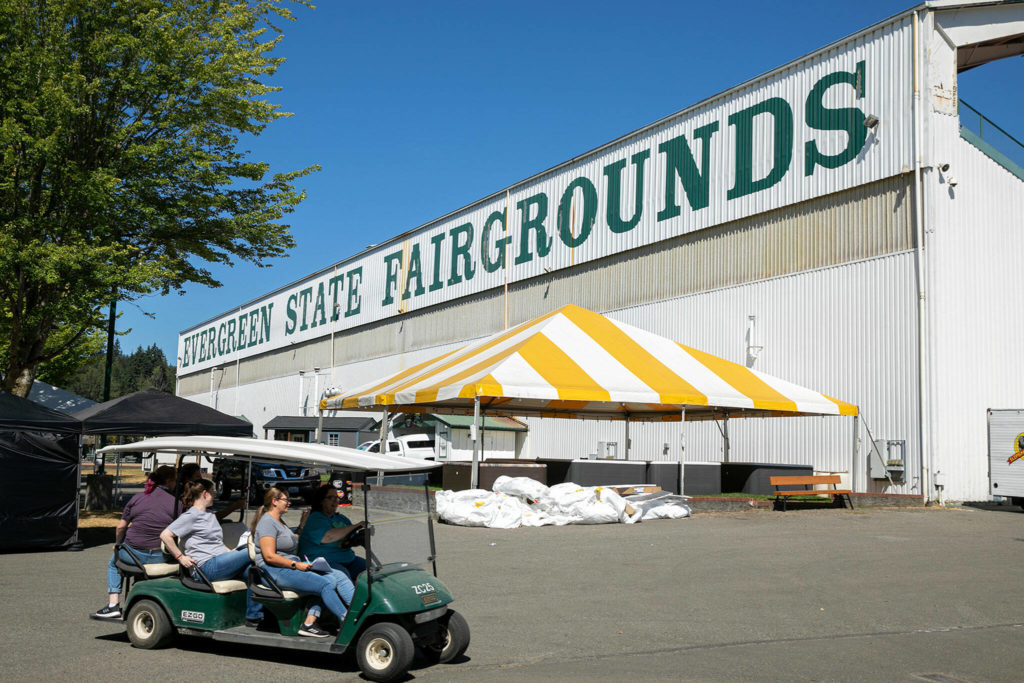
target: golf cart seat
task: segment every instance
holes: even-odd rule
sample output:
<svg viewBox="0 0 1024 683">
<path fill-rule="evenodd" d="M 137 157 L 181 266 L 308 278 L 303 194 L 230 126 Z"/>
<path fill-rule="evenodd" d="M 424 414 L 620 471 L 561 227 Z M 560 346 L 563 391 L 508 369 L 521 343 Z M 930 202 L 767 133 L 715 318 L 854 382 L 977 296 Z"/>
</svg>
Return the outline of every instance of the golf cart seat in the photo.
<svg viewBox="0 0 1024 683">
<path fill-rule="evenodd" d="M 251 564 L 247 573 L 247 585 L 254 597 L 262 601 L 281 601 L 297 599 L 301 596 L 293 591 L 280 588 L 263 568 L 256 565 L 255 561 L 256 557 L 254 537 L 250 535 L 247 540 L 247 547 Z"/>
<path fill-rule="evenodd" d="M 188 570 L 182 570 L 179 577 L 182 584 L 187 587 L 194 590 L 219 594 L 226 594 L 238 591 L 242 591 L 246 590 L 247 586 L 245 582 L 240 580 L 234 579 L 215 581 L 209 581 L 205 576 L 199 567 L 195 567 L 195 572 L 199 578 L 195 579 Z"/>
<path fill-rule="evenodd" d="M 144 564 L 129 546 L 119 545 L 115 548 L 115 566 L 124 577 L 135 581 L 158 578 L 176 574 L 181 566 L 177 563 L 156 563 Z M 118 552 L 123 549 L 135 562 L 128 562 L 122 559 Z M 166 553 L 166 549 L 161 543 L 162 548 Z"/>
</svg>

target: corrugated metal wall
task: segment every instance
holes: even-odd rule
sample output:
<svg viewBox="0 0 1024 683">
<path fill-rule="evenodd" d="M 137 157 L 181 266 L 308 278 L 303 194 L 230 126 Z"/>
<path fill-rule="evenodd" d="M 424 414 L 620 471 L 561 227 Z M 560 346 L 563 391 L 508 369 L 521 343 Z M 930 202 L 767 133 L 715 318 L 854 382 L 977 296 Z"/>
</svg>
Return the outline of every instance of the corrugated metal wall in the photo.
<svg viewBox="0 0 1024 683">
<path fill-rule="evenodd" d="M 610 316 L 742 363 L 746 360 L 746 317 L 756 315 L 756 343 L 765 347 L 752 367 L 859 405 L 876 438 L 906 440 L 909 458 L 907 485 L 890 488 L 872 484 L 871 489 L 895 492 L 917 492 L 920 447 L 918 438 L 916 281 L 913 251 L 612 311 Z M 849 471 L 852 454 L 852 426 L 850 418 L 737 419 L 730 421 L 731 461 L 806 463 L 820 470 Z M 617 441 L 623 449 L 623 424 L 530 419 L 530 457 L 582 457 L 595 451 L 598 440 Z M 676 459 L 679 425 L 633 424 L 631 459 Z M 694 423 L 687 426 L 687 460 L 722 461 L 722 439 L 715 423 Z"/>
<path fill-rule="evenodd" d="M 928 266 L 928 288 L 932 437 L 935 466 L 946 479 L 946 498 L 965 500 L 987 499 L 989 488 L 987 451 L 986 412 L 987 408 L 1024 408 L 1024 351 L 1020 348 L 1024 335 L 1024 292 L 1021 256 L 1024 252 L 1024 182 L 957 135 L 957 119 L 936 116 L 933 125 L 940 129 L 936 139 L 936 159 L 950 163 L 947 175 L 931 170 L 925 175 Z M 954 188 L 944 181 L 951 175 L 959 181 Z"/>
<path fill-rule="evenodd" d="M 595 310 L 606 311 L 713 289 L 913 248 L 912 211 L 907 174 L 725 225 L 638 249 L 510 287 L 509 321 L 512 326 L 570 302 Z M 428 349 L 497 332 L 503 327 L 505 301 L 500 291 L 491 291 L 423 311 L 412 312 L 398 320 L 377 323 L 346 334 L 335 334 L 335 364 L 339 367 L 358 361 Z M 330 368 L 330 337 L 242 361 L 238 367 L 242 384 L 319 368 Z M 209 372 L 181 377 L 179 394 L 191 395 L 209 391 Z M 224 366 L 224 386 L 234 386 L 234 362 Z M 335 385 L 357 386 L 345 372 L 336 373 Z"/>
</svg>

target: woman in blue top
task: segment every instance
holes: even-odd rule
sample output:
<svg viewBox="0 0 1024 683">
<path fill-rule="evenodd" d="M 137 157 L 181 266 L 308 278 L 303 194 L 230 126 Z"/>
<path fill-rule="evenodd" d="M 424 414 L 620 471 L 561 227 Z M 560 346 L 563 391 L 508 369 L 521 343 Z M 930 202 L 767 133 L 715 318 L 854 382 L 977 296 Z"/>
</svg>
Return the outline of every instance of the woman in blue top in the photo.
<svg viewBox="0 0 1024 683">
<path fill-rule="evenodd" d="M 364 559 L 355 555 L 351 549 L 341 547 L 340 542 L 351 533 L 366 526 L 364 522 L 354 524 L 345 516 L 337 512 L 338 498 L 337 490 L 333 486 L 325 484 L 315 491 L 310 502 L 310 513 L 301 526 L 301 534 L 299 540 L 298 554 L 310 557 L 323 557 L 333 568 L 343 570 L 354 582 L 359 573 L 366 570 L 366 563 Z"/>
<path fill-rule="evenodd" d="M 348 575 L 343 571 L 331 568 L 323 574 L 313 571 L 313 563 L 297 555 L 298 537 L 283 521 L 283 516 L 291 505 L 286 492 L 272 487 L 265 495 L 264 501 L 253 521 L 251 529 L 256 551 L 256 564 L 265 570 L 280 588 L 294 591 L 300 594 L 319 596 L 321 603 L 337 617 L 339 624 L 343 624 L 354 593 L 354 586 Z M 298 630 L 299 636 L 326 637 L 331 634 L 317 625 L 316 620 L 320 613 L 320 605 L 315 604 L 307 614 L 304 624 Z"/>
</svg>

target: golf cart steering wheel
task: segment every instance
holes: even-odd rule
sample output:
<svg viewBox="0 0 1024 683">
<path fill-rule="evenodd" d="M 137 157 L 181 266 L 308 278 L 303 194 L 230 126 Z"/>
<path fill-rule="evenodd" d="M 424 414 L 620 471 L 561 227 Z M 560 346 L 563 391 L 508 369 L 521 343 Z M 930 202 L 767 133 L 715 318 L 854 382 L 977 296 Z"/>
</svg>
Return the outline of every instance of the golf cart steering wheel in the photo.
<svg viewBox="0 0 1024 683">
<path fill-rule="evenodd" d="M 359 527 L 342 538 L 339 543 L 339 547 L 343 549 L 348 549 L 359 546 L 365 547 L 365 527 Z"/>
</svg>

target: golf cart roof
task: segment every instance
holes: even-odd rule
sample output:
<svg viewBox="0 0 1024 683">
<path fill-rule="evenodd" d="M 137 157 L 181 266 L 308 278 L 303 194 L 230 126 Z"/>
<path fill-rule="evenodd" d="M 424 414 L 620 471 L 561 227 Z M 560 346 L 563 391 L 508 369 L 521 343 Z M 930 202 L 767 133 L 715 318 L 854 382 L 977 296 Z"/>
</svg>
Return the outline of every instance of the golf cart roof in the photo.
<svg viewBox="0 0 1024 683">
<path fill-rule="evenodd" d="M 204 452 L 216 457 L 253 457 L 262 461 L 297 462 L 328 466 L 351 471 L 383 472 L 387 473 L 423 471 L 440 467 L 441 463 L 408 458 L 402 456 L 382 455 L 345 447 L 282 441 L 276 441 L 238 437 L 200 436 L 169 436 L 146 439 L 128 444 L 108 446 L 99 450 L 100 453 L 132 452 Z"/>
</svg>

